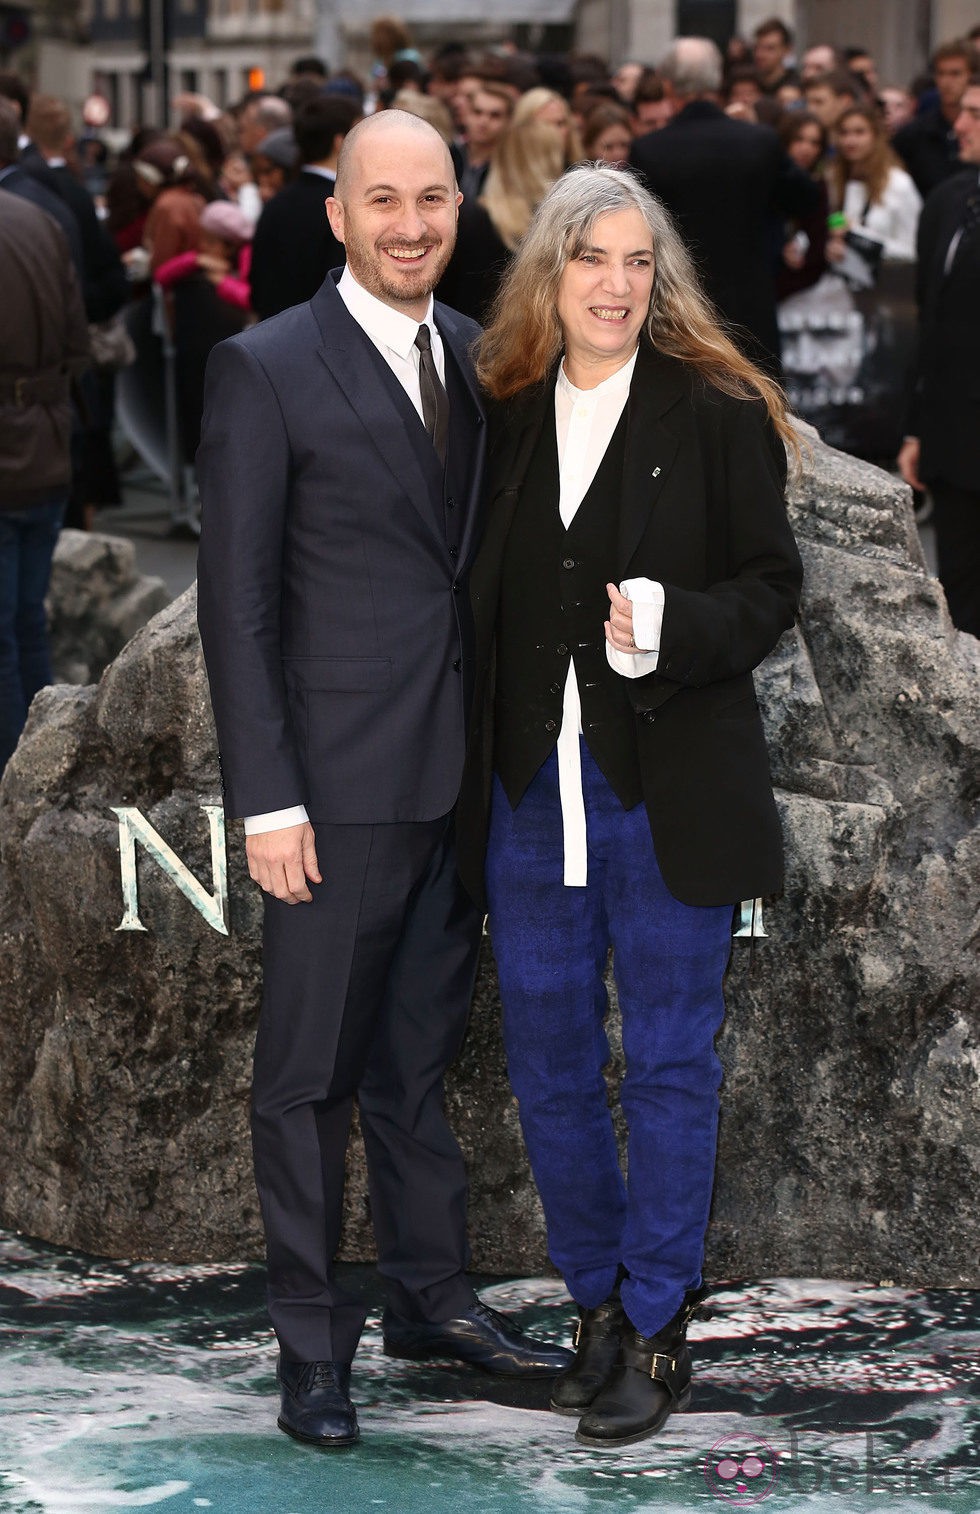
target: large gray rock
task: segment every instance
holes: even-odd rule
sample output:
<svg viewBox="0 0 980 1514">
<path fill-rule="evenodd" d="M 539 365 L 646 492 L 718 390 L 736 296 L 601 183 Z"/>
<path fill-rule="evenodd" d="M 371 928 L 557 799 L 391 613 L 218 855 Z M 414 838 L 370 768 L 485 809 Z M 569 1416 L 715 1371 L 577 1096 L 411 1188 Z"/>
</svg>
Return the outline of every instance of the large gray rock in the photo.
<svg viewBox="0 0 980 1514">
<path fill-rule="evenodd" d="M 710 1273 L 856 1276 L 936 1284 L 977 1283 L 980 1248 L 980 978 L 976 950 L 980 839 L 974 820 L 980 779 L 980 643 L 953 631 L 937 584 L 925 574 L 904 486 L 815 442 L 813 465 L 790 504 L 808 573 L 802 622 L 758 673 L 788 847 L 787 893 L 764 907 L 765 941 L 735 943 L 721 1053 L 726 1067 L 718 1183 L 709 1246 Z M 215 750 L 190 591 L 137 635 L 94 688 L 54 688 L 40 695 L 0 790 L 0 1219 L 40 1237 L 106 1254 L 190 1260 L 250 1256 L 261 1248 L 247 1141 L 249 1058 L 259 990 L 259 901 L 247 879 L 238 827 L 228 835 L 229 936 L 214 931 L 145 852 L 139 856 L 139 917 L 146 931 L 115 930 L 123 916 L 117 807 L 138 809 L 212 893 L 207 805 L 219 801 Z M 499 1050 L 495 980 L 486 954 L 468 1043 L 449 1081 L 448 1104 L 471 1167 L 474 1264 L 488 1270 L 537 1270 L 544 1264 L 544 1231 Z M 345 1254 L 372 1254 L 362 1161 L 356 1142 L 351 1154 Z"/>
</svg>

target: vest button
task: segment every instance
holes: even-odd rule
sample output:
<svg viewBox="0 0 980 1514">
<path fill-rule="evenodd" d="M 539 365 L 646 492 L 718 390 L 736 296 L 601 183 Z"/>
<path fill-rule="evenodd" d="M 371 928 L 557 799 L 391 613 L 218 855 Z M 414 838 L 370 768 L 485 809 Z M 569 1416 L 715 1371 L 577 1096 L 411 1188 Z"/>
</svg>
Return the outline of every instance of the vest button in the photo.
<svg viewBox="0 0 980 1514">
<path fill-rule="evenodd" d="M 462 667 L 461 659 L 456 658 L 453 664 L 453 670 L 457 672 L 461 671 L 461 665 Z"/>
<path fill-rule="evenodd" d="M 455 508 L 456 504 L 454 497 L 448 497 L 445 502 L 447 510 L 452 510 Z"/>
<path fill-rule="evenodd" d="M 563 656 L 568 653 L 568 648 L 566 644 L 560 643 L 556 649 L 558 655 Z"/>
<path fill-rule="evenodd" d="M 454 558 L 458 556 L 458 547 L 454 546 L 450 546 L 448 549 L 450 556 Z"/>
<path fill-rule="evenodd" d="M 570 570 L 576 566 L 574 559 L 568 558 L 564 559 L 562 564 L 563 568 Z"/>
<path fill-rule="evenodd" d="M 549 720 L 545 722 L 545 730 L 550 733 L 557 729 L 557 723 L 553 720 Z"/>
</svg>

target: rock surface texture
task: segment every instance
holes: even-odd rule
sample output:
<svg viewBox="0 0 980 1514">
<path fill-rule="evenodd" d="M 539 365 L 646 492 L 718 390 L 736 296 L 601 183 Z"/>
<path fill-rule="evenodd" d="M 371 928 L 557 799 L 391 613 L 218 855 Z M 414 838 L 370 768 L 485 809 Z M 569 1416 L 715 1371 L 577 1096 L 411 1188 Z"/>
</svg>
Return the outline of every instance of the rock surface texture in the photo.
<svg viewBox="0 0 980 1514">
<path fill-rule="evenodd" d="M 726 1069 L 717 1185 L 707 1275 L 823 1275 L 939 1285 L 977 1284 L 980 1246 L 980 978 L 977 907 L 980 890 L 980 643 L 952 629 L 938 585 L 925 572 L 904 485 L 816 443 L 806 478 L 791 491 L 791 514 L 808 570 L 802 618 L 758 674 L 789 855 L 786 894 L 764 905 L 765 941 L 735 940 L 721 1053 Z M 190 1260 L 246 1257 L 261 1250 L 247 1133 L 248 1068 L 259 993 L 259 901 L 247 878 L 239 826 L 228 827 L 228 936 L 215 931 L 142 848 L 138 860 L 140 930 L 116 930 L 123 916 L 117 807 L 136 808 L 212 893 L 207 805 L 219 803 L 216 755 L 191 590 L 136 635 L 94 688 L 55 687 L 40 695 L 0 791 L 0 1222 L 55 1242 L 115 1256 Z M 471 1167 L 474 1266 L 488 1271 L 538 1271 L 545 1262 L 544 1230 L 499 1049 L 495 978 L 485 953 L 470 1036 L 447 1089 L 451 1114 Z M 345 1255 L 360 1259 L 373 1254 L 361 1156 L 353 1143 Z"/>
<path fill-rule="evenodd" d="M 137 571 L 134 545 L 128 540 L 100 533 L 64 529 L 60 534 L 53 559 L 50 591 L 48 598 L 51 651 L 56 680 L 77 685 L 94 683 L 131 638 L 153 616 L 168 604 L 170 597 L 161 578 L 143 576 Z"/>
</svg>

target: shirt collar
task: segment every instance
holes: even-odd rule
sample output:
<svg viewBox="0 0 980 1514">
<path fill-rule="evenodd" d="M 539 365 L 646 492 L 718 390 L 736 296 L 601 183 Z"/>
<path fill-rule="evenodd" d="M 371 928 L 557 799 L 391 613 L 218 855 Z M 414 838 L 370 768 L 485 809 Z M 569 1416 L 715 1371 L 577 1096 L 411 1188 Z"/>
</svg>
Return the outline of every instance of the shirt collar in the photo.
<svg viewBox="0 0 980 1514">
<path fill-rule="evenodd" d="M 594 401 L 607 397 L 612 398 L 626 393 L 630 386 L 638 355 L 638 346 L 630 359 L 620 368 L 606 379 L 592 389 L 582 390 L 573 385 L 566 375 L 563 361 L 559 366 L 557 382 L 558 389 L 573 402 Z"/>
<path fill-rule="evenodd" d="M 375 297 L 359 284 L 347 264 L 338 283 L 338 291 L 351 314 L 373 340 L 387 346 L 406 361 L 411 355 L 420 323 Z M 433 299 L 431 294 L 423 323 L 428 325 L 433 338 L 437 336 L 433 312 Z"/>
</svg>

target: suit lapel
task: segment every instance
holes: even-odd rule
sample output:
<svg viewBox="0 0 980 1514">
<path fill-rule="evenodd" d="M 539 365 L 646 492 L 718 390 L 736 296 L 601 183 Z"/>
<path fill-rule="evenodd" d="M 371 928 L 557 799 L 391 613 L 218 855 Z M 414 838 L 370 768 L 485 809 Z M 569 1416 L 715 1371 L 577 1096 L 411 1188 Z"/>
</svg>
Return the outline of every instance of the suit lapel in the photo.
<svg viewBox="0 0 980 1514">
<path fill-rule="evenodd" d="M 458 561 L 464 565 L 468 560 L 477 535 L 481 512 L 483 463 L 486 440 L 486 421 L 481 397 L 476 381 L 469 346 L 449 308 L 436 304 L 436 322 L 444 347 L 447 387 L 451 398 L 449 449 L 451 476 L 456 479 L 457 493 L 460 476 L 470 481 L 465 500 L 458 501 L 464 511 Z"/>
<path fill-rule="evenodd" d="M 486 494 L 487 504 L 484 535 L 471 572 L 471 596 L 477 620 L 478 635 L 488 646 L 492 636 L 506 541 L 530 460 L 545 418 L 549 415 L 549 404 L 553 399 L 553 383 L 545 383 L 528 398 L 521 397 L 501 406 L 491 418 Z"/>
<path fill-rule="evenodd" d="M 647 340 L 642 339 L 627 404 L 627 434 L 623 473 L 619 528 L 618 563 L 621 576 L 628 576 L 628 566 L 645 532 L 678 450 L 679 441 L 666 416 L 686 390 L 679 365 L 657 352 Z"/>
</svg>

